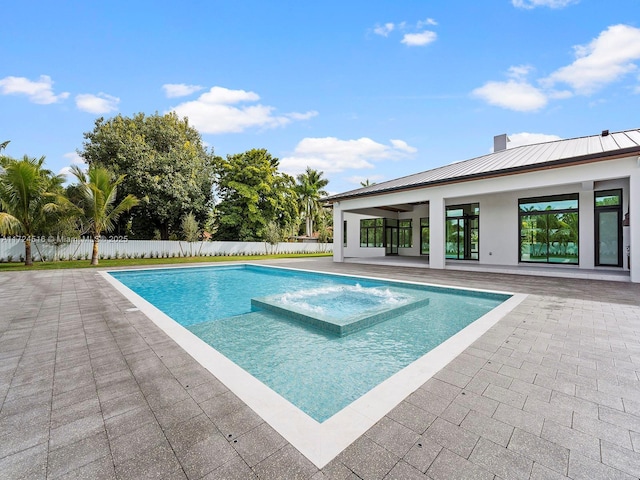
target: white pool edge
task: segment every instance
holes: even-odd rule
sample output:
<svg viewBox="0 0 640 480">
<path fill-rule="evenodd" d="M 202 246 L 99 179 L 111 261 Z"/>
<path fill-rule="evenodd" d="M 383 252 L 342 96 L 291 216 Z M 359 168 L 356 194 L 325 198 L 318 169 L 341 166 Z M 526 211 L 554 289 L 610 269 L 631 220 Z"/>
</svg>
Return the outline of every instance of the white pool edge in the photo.
<svg viewBox="0 0 640 480">
<path fill-rule="evenodd" d="M 324 422 L 319 423 L 237 365 L 140 296 L 110 275 L 108 271 L 99 271 L 100 275 L 124 296 L 197 361 L 217 378 L 317 467 L 322 468 L 408 396 L 416 390 L 522 302 L 528 295 L 489 290 L 468 289 L 416 282 L 385 279 L 282 267 L 269 267 L 273 268 L 401 283 L 432 286 L 440 288 L 478 291 L 512 295 L 507 300 L 365 394 Z M 181 267 L 163 267 L 164 268 L 200 268 L 200 266 Z M 234 265 L 243 265 L 266 266 L 244 263 Z"/>
</svg>

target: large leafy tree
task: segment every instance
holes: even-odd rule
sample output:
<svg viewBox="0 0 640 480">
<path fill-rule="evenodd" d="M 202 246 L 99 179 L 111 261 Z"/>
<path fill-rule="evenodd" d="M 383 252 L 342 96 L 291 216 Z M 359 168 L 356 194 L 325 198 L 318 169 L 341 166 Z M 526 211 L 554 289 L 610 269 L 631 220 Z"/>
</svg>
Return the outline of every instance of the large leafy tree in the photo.
<svg viewBox="0 0 640 480">
<path fill-rule="evenodd" d="M 130 215 L 121 218 L 118 228 L 124 234 L 125 224 L 130 226 L 129 234 L 134 238 L 152 238 L 155 230 L 159 231 L 161 239 L 168 239 L 171 233 L 179 234 L 181 218 L 191 212 L 199 223 L 204 223 L 213 204 L 214 164 L 217 157 L 203 145 L 199 132 L 190 126 L 187 119 L 180 119 L 175 113 L 147 115 L 140 113 L 131 117 L 117 116 L 107 120 L 100 118 L 96 120 L 93 131 L 84 133 L 83 149 L 78 152 L 89 165 L 106 167 L 117 175 L 127 175 L 118 188 L 118 202 L 131 193 L 141 200 L 140 206 Z"/>
<path fill-rule="evenodd" d="M 123 174 L 112 180 L 112 173 L 105 168 L 94 166 L 90 167 L 87 174 L 77 166 L 72 166 L 72 172 L 79 181 L 79 189 L 82 195 L 81 207 L 85 216 L 89 230 L 93 238 L 93 247 L 91 265 L 98 265 L 99 242 L 102 231 L 109 232 L 113 230 L 118 217 L 123 213 L 128 211 L 139 203 L 138 199 L 130 193 L 117 203 L 117 187 L 126 179 Z"/>
<path fill-rule="evenodd" d="M 322 210 L 320 199 L 328 194 L 324 189 L 329 182 L 327 179 L 322 178 L 323 172 L 307 167 L 305 172 L 297 176 L 297 188 L 299 199 L 305 219 L 305 232 L 307 237 L 313 236 L 314 228 L 314 221 L 320 217 Z"/>
<path fill-rule="evenodd" d="M 6 235 L 16 234 L 25 236 L 25 265 L 32 266 L 32 238 L 37 234 L 44 232 L 52 214 L 57 211 L 59 206 L 56 202 L 62 190 L 63 176 L 54 174 L 43 167 L 45 157 L 32 158 L 25 155 L 20 161 L 7 157 L 1 157 L 0 162 L 3 171 L 0 175 L 0 234 Z"/>
<path fill-rule="evenodd" d="M 220 201 L 216 206 L 216 219 L 217 229 L 213 239 L 227 241 L 256 241 L 265 240 L 270 223 L 274 222 L 281 228 L 285 228 L 293 222 L 297 214 L 296 197 L 293 178 L 278 171 L 279 160 L 263 149 L 253 149 L 240 154 L 227 155 L 226 159 L 220 159 L 217 165 L 217 193 Z"/>
</svg>

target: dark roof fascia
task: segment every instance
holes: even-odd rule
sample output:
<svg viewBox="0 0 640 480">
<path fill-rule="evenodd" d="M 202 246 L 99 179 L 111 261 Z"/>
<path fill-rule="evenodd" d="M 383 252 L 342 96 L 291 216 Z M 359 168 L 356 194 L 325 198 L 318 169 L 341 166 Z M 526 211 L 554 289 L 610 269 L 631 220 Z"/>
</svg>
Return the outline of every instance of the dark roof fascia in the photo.
<svg viewBox="0 0 640 480">
<path fill-rule="evenodd" d="M 613 152 L 603 152 L 555 160 L 537 164 L 532 164 L 484 172 L 462 176 L 446 178 L 408 185 L 397 186 L 370 192 L 355 193 L 348 195 L 336 195 L 323 199 L 324 202 L 331 203 L 342 200 L 370 196 L 374 196 L 406 190 L 411 190 L 419 188 L 458 183 L 482 179 L 543 170 L 584 163 L 593 163 L 599 161 L 611 160 L 625 157 L 640 154 L 640 147 L 636 146 L 616 150 Z"/>
</svg>

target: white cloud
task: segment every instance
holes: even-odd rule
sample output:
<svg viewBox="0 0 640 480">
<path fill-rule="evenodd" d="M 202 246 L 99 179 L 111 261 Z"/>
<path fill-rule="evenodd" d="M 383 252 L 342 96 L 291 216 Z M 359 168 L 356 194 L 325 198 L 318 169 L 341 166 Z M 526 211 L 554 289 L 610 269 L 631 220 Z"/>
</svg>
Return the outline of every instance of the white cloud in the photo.
<svg viewBox="0 0 640 480">
<path fill-rule="evenodd" d="M 486 83 L 483 86 L 473 90 L 472 95 L 482 99 L 490 104 L 517 111 L 534 111 L 544 107 L 547 103 L 547 96 L 544 92 L 530 84 L 526 78 L 534 69 L 531 65 L 518 65 L 509 67 L 507 75 L 510 79 L 506 82 L 492 81 Z"/>
<path fill-rule="evenodd" d="M 433 18 L 427 18 L 427 19 L 416 22 L 415 25 L 409 25 L 405 22 L 395 23 L 389 22 L 382 25 L 377 25 L 373 28 L 373 32 L 378 35 L 385 37 L 388 37 L 395 29 L 404 33 L 400 42 L 408 46 L 424 46 L 434 42 L 437 38 L 437 34 L 430 30 L 425 30 L 425 27 L 439 25 Z M 415 30 L 412 32 L 405 32 L 408 30 Z"/>
<path fill-rule="evenodd" d="M 548 98 L 553 99 L 565 99 L 570 98 L 574 96 L 573 92 L 572 92 L 568 90 L 551 90 L 546 93 Z"/>
<path fill-rule="evenodd" d="M 508 76 L 516 80 L 522 80 L 526 78 L 535 68 L 530 65 L 519 65 L 517 66 L 511 66 L 508 71 Z"/>
<path fill-rule="evenodd" d="M 346 179 L 349 183 L 355 184 L 359 187 L 362 187 L 361 183 L 366 183 L 367 179 L 370 184 L 377 183 L 383 180 L 384 176 L 380 175 L 362 176 L 355 175 L 350 177 Z"/>
<path fill-rule="evenodd" d="M 69 160 L 71 164 L 80 165 L 85 165 L 86 163 L 82 157 L 76 152 L 71 152 L 64 154 L 63 157 Z"/>
<path fill-rule="evenodd" d="M 253 105 L 235 105 L 241 103 L 256 102 L 261 98 L 254 92 L 239 90 L 232 90 L 216 86 L 201 95 L 195 100 L 182 103 L 171 109 L 182 117 L 188 117 L 191 124 L 201 132 L 210 134 L 233 133 L 241 132 L 251 127 L 272 128 L 283 126 L 294 120 L 303 120 L 318 115 L 315 111 L 303 113 L 292 112 L 277 116 L 273 113 L 276 108 L 259 104 Z"/>
<path fill-rule="evenodd" d="M 472 95 L 482 99 L 490 104 L 517 111 L 534 111 L 543 107 L 551 100 L 565 99 L 577 95 L 590 95 L 630 73 L 637 72 L 639 67 L 634 62 L 640 60 L 640 28 L 620 24 L 609 27 L 587 45 L 574 46 L 575 60 L 570 65 L 560 68 L 547 77 L 538 80 L 538 88 L 525 79 L 535 69 L 528 65 L 511 66 L 506 75 L 511 79 L 505 82 L 491 81 L 473 91 Z M 556 89 L 557 84 L 567 84 L 571 89 Z M 640 87 L 635 87 L 634 93 L 640 93 Z"/>
<path fill-rule="evenodd" d="M 79 155 L 78 156 L 78 152 L 70 152 L 64 154 L 63 157 L 70 161 L 72 166 L 73 165 L 86 165 L 86 163 L 83 158 Z"/>
<path fill-rule="evenodd" d="M 571 4 L 580 2 L 577 0 L 512 0 L 512 4 L 517 8 L 532 9 L 538 7 L 547 7 L 555 9 L 558 8 L 563 8 Z"/>
<path fill-rule="evenodd" d="M 194 93 L 203 89 L 204 87 L 196 85 L 178 84 L 165 84 L 161 87 L 164 89 L 166 97 L 171 98 L 186 96 L 190 95 Z"/>
<path fill-rule="evenodd" d="M 101 92 L 96 95 L 92 94 L 80 94 L 75 97 L 76 105 L 78 109 L 89 113 L 98 114 L 110 113 L 117 110 L 120 99 L 116 97 Z"/>
<path fill-rule="evenodd" d="M 432 18 L 427 18 L 426 20 L 417 22 L 416 27 L 417 28 L 419 29 L 424 27 L 427 26 L 435 26 L 439 24 Z"/>
<path fill-rule="evenodd" d="M 511 80 L 504 82 L 499 82 L 493 81 L 473 90 L 472 95 L 482 99 L 490 104 L 504 108 L 519 111 L 534 111 L 544 107 L 547 103 L 547 97 L 543 92 L 525 81 Z"/>
<path fill-rule="evenodd" d="M 394 23 L 388 22 L 390 23 L 386 23 L 383 25 L 377 25 L 373 30 L 375 34 L 386 37 L 393 31 L 395 27 Z"/>
<path fill-rule="evenodd" d="M 82 157 L 76 152 L 70 152 L 63 155 L 63 157 L 69 161 L 70 165 L 64 167 L 58 171 L 58 174 L 66 176 L 67 181 L 73 180 L 75 178 L 71 172 L 71 165 L 78 165 L 84 170 L 87 165 Z"/>
<path fill-rule="evenodd" d="M 390 142 L 396 150 L 403 151 L 407 153 L 413 153 L 417 152 L 417 148 L 409 146 L 405 141 L 396 139 L 391 139 Z"/>
<path fill-rule="evenodd" d="M 73 175 L 71 172 L 71 168 L 70 166 L 66 166 L 64 167 L 58 171 L 58 175 L 63 175 L 68 180 Z"/>
<path fill-rule="evenodd" d="M 311 111 L 303 113 L 298 113 L 294 112 L 285 114 L 285 116 L 290 118 L 294 120 L 306 120 L 314 117 L 318 115 L 318 111 Z"/>
<path fill-rule="evenodd" d="M 354 140 L 343 140 L 333 137 L 325 137 L 323 138 L 305 138 L 298 143 L 292 155 L 281 159 L 280 168 L 287 173 L 296 174 L 304 171 L 307 166 L 328 173 L 333 173 L 351 169 L 370 169 L 374 167 L 374 162 L 385 160 L 397 160 L 408 157 L 417 150 L 401 140 L 390 140 L 391 145 L 382 144 L 365 137 Z"/>
<path fill-rule="evenodd" d="M 508 137 L 510 141 L 507 144 L 507 148 L 513 148 L 525 145 L 527 145 L 548 142 L 562 139 L 559 136 L 550 134 L 535 133 L 525 132 L 519 132 L 521 133 L 509 134 Z"/>
<path fill-rule="evenodd" d="M 435 32 L 426 30 L 420 33 L 408 33 L 403 36 L 401 43 L 405 44 L 408 46 L 424 46 L 429 44 L 433 42 L 437 39 L 437 35 Z"/>
<path fill-rule="evenodd" d="M 45 75 L 41 75 L 37 81 L 32 81 L 24 77 L 18 77 L 10 76 L 0 79 L 0 93 L 6 95 L 26 95 L 31 103 L 42 104 L 52 104 L 68 98 L 69 92 L 63 92 L 57 95 L 53 94 L 53 82 L 49 76 Z"/>
<path fill-rule="evenodd" d="M 249 92 L 242 90 L 232 90 L 222 87 L 216 87 L 211 88 L 210 90 L 199 97 L 200 100 L 210 103 L 223 104 L 231 104 L 246 101 L 256 101 L 260 99 L 259 95 L 254 92 Z"/>
<path fill-rule="evenodd" d="M 640 28 L 620 24 L 611 26 L 605 30 L 595 39 L 588 44 L 574 47 L 576 59 L 572 64 L 559 69 L 543 80 L 543 85 L 552 86 L 558 83 L 566 83 L 579 94 L 589 95 L 610 83 L 614 82 L 627 74 L 636 70 L 638 65 L 632 63 L 640 58 Z"/>
</svg>

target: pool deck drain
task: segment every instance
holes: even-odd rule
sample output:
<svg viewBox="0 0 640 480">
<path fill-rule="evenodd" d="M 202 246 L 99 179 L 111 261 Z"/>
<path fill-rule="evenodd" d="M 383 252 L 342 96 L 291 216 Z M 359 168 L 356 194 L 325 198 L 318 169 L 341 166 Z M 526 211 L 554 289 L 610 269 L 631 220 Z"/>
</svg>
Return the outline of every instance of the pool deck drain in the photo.
<svg viewBox="0 0 640 480">
<path fill-rule="evenodd" d="M 133 305 L 91 270 L 9 272 L 0 274 L 0 346 L 0 469 L 7 478 L 139 478 L 152 475 L 158 478 L 291 478 L 312 479 L 357 477 L 376 479 L 407 478 L 640 478 L 640 451 L 636 443 L 640 433 L 640 286 L 622 283 L 395 267 L 336 264 L 320 260 L 268 261 L 269 264 L 443 284 L 514 291 L 532 295 L 353 443 L 321 471 L 163 333 L 141 312 L 124 312 Z"/>
</svg>

